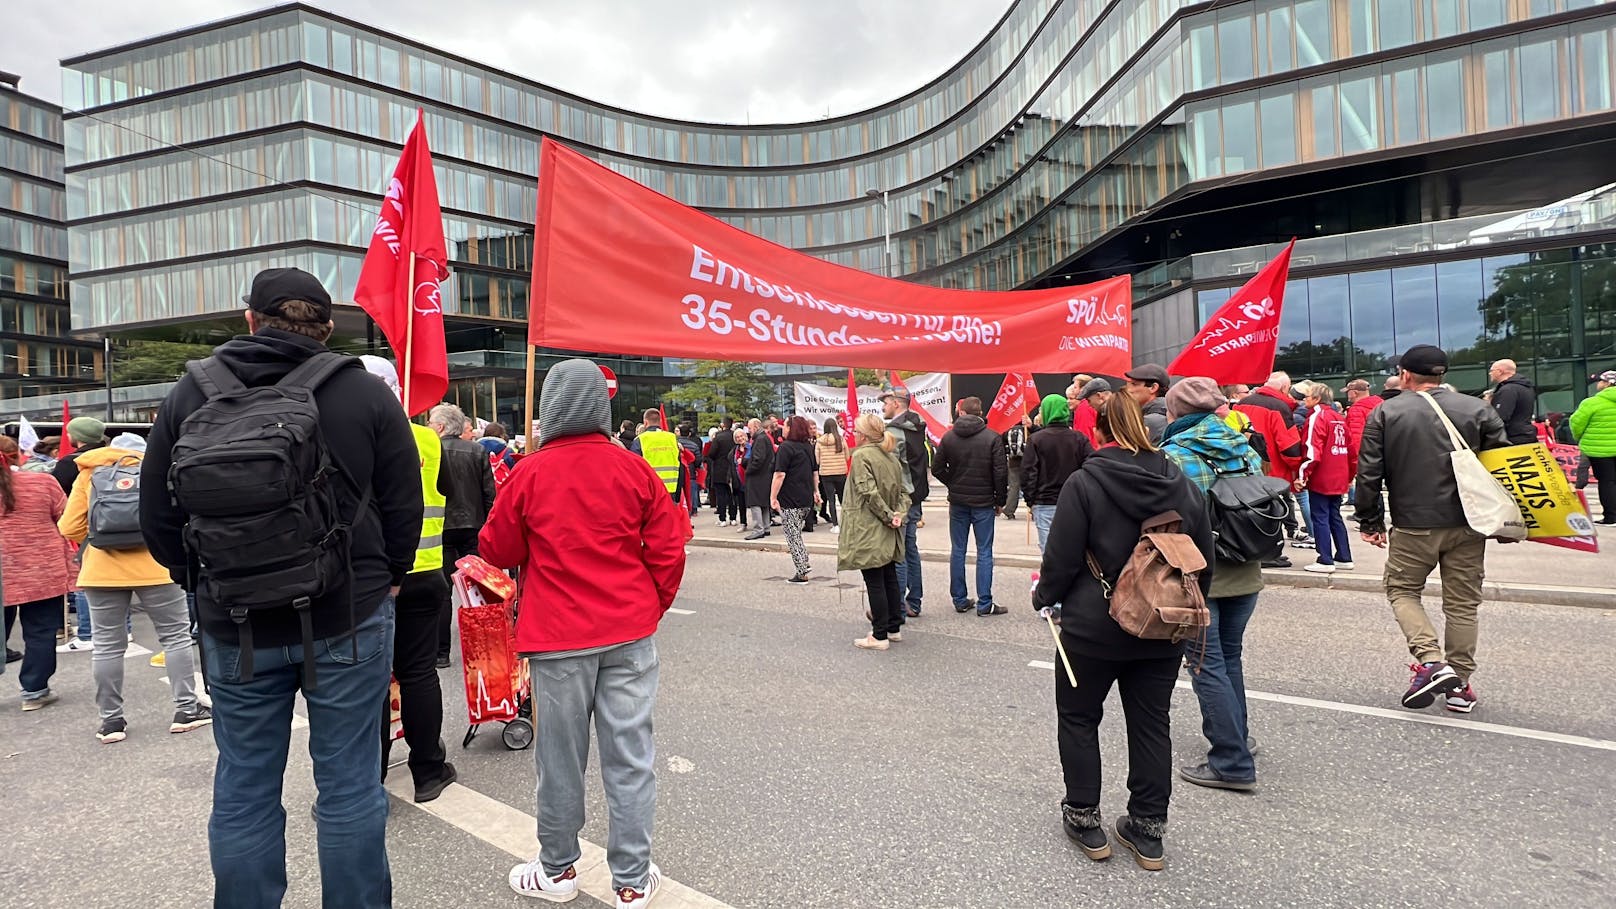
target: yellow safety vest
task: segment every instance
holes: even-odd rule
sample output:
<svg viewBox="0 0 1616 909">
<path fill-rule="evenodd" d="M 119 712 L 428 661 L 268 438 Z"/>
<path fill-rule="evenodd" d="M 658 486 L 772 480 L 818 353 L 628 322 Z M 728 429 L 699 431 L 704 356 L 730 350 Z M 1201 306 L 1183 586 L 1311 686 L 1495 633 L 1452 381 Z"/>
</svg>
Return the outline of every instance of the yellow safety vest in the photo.
<svg viewBox="0 0 1616 909">
<path fill-rule="evenodd" d="M 679 480 L 680 447 L 674 434 L 661 430 L 645 431 L 638 439 L 642 456 L 658 474 L 670 494 L 677 492 Z"/>
<path fill-rule="evenodd" d="M 443 536 L 445 521 L 446 498 L 438 488 L 442 456 L 442 442 L 439 436 L 429 428 L 412 422 L 411 427 L 420 456 L 422 490 L 424 503 L 423 524 L 411 574 L 441 570 L 443 565 Z"/>
</svg>

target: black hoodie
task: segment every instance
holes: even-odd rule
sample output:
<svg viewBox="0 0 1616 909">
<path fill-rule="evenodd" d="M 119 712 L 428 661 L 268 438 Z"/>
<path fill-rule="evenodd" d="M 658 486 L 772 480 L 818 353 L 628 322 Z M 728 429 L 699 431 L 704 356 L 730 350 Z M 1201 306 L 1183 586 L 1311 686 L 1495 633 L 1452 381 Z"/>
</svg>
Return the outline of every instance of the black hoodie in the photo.
<svg viewBox="0 0 1616 909">
<path fill-rule="evenodd" d="M 1536 389 L 1529 378 L 1516 374 L 1498 383 L 1490 400 L 1505 425 L 1506 435 L 1511 445 L 1531 444 L 1537 441 L 1536 429 L 1532 422 L 1536 403 Z"/>
<path fill-rule="evenodd" d="M 900 413 L 887 424 L 889 431 L 895 430 L 900 436 L 902 444 L 900 455 L 907 469 L 911 486 L 909 490 L 912 507 L 920 505 L 928 497 L 929 491 L 927 434 L 924 420 L 911 408 Z"/>
<path fill-rule="evenodd" d="M 311 613 L 315 638 L 338 637 L 376 612 L 391 586 L 398 586 L 413 565 L 422 525 L 423 502 L 419 452 L 403 410 L 384 383 L 357 366 L 340 370 L 315 392 L 322 433 L 340 471 L 351 480 L 336 484 L 338 507 L 344 521 L 352 520 L 353 615 L 350 619 L 348 591 L 341 589 L 315 602 Z M 206 397 L 188 374 L 177 383 L 162 404 L 151 431 L 142 470 L 141 524 L 152 556 L 183 584 L 188 572 L 188 556 L 181 539 L 186 516 L 165 492 L 174 444 L 184 420 L 204 404 Z M 276 383 L 305 359 L 326 348 L 309 337 L 267 328 L 256 335 L 238 337 L 216 348 L 215 355 L 249 387 Z M 254 611 L 250 618 L 255 648 L 286 646 L 301 643 L 297 614 L 289 609 Z M 236 628 L 222 607 L 198 592 L 199 623 L 211 636 L 235 644 Z M 372 505 L 354 521 L 361 490 L 368 485 L 372 491 Z"/>
<path fill-rule="evenodd" d="M 937 449 L 932 469 L 933 475 L 949 489 L 948 501 L 952 505 L 975 508 L 1004 508 L 1008 494 L 1008 465 L 1002 436 L 988 429 L 982 417 L 974 415 L 962 415 L 956 420 L 953 428 L 945 434 Z"/>
<path fill-rule="evenodd" d="M 1141 522 L 1166 511 L 1177 511 L 1183 520 L 1183 532 L 1191 536 L 1211 566 L 1214 558 L 1213 540 L 1204 497 L 1162 452 L 1135 454 L 1110 445 L 1093 452 L 1062 488 L 1044 554 L 1039 583 L 1033 595 L 1033 609 L 1060 604 L 1063 640 L 1069 653 L 1113 661 L 1177 657 L 1185 644 L 1136 638 L 1126 632 L 1109 616 L 1109 601 L 1087 564 L 1086 554 L 1092 551 L 1108 580 L 1114 582 L 1138 541 Z M 1198 578 L 1204 594 L 1211 586 L 1210 570 Z"/>
</svg>

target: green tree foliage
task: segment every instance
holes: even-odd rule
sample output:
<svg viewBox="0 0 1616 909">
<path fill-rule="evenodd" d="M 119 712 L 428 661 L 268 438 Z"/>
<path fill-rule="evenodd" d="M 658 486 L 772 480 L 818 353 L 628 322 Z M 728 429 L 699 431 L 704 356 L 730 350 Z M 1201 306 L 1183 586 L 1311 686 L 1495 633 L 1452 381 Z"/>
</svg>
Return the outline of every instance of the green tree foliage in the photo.
<svg viewBox="0 0 1616 909">
<path fill-rule="evenodd" d="M 113 350 L 113 380 L 116 385 L 136 384 L 175 381 L 183 374 L 187 360 L 206 358 L 214 348 L 208 344 L 136 339 L 128 342 L 126 346 L 115 346 Z"/>
<path fill-rule="evenodd" d="M 721 417 L 728 416 L 740 421 L 765 414 L 778 409 L 776 391 L 759 364 L 700 359 L 695 365 L 691 379 L 674 387 L 667 397 L 668 403 L 681 409 L 696 411 L 699 426 L 715 424 Z"/>
<path fill-rule="evenodd" d="M 854 369 L 856 385 L 882 387 L 889 383 L 889 371 L 872 369 Z M 827 379 L 826 384 L 830 387 L 845 388 L 847 384 L 845 374 Z M 900 371 L 896 373 L 904 380 L 923 373 L 912 371 Z"/>
</svg>

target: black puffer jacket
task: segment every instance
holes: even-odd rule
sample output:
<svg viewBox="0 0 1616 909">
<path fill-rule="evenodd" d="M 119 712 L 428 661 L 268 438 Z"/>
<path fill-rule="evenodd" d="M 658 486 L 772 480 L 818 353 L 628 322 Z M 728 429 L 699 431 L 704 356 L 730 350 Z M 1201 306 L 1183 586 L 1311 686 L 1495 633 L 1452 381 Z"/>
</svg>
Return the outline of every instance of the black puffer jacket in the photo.
<svg viewBox="0 0 1616 909">
<path fill-rule="evenodd" d="M 488 452 L 479 443 L 457 438 L 443 439 L 443 456 L 439 487 L 446 495 L 445 530 L 481 530 L 494 501 L 495 487 Z"/>
<path fill-rule="evenodd" d="M 977 508 L 1004 508 L 1008 494 L 1008 465 L 1002 437 L 988 429 L 983 417 L 963 414 L 956 421 L 952 430 L 946 433 L 938 446 L 932 470 L 934 476 L 949 488 L 949 504 Z"/>
<path fill-rule="evenodd" d="M 1366 422 L 1360 450 L 1356 487 L 1356 517 L 1363 533 L 1385 532 L 1386 523 L 1381 494 L 1383 487 L 1389 492 L 1392 525 L 1407 529 L 1429 529 L 1467 526 L 1450 457 L 1453 448 L 1444 425 L 1422 393 L 1404 393 L 1374 409 Z M 1495 409 L 1476 398 L 1437 388 L 1429 392 L 1472 450 L 1480 451 L 1509 445 L 1504 425 Z"/>
<path fill-rule="evenodd" d="M 1071 654 L 1116 661 L 1175 657 L 1183 652 L 1184 643 L 1136 638 L 1126 632 L 1109 616 L 1109 603 L 1100 584 L 1087 565 L 1086 553 L 1092 551 L 1107 579 L 1113 583 L 1135 547 L 1143 520 L 1168 511 L 1177 511 L 1183 520 L 1183 532 L 1190 536 L 1211 565 L 1214 559 L 1213 538 L 1203 496 L 1162 452 L 1135 454 L 1115 446 L 1096 450 L 1067 481 L 1060 494 L 1033 599 L 1033 608 L 1061 605 L 1061 629 L 1066 648 Z M 1203 593 L 1210 589 L 1211 571 L 1198 578 Z"/>
<path fill-rule="evenodd" d="M 1069 477 L 1080 468 L 1093 449 L 1087 437 L 1066 424 L 1055 424 L 1031 435 L 1022 462 L 1022 489 L 1026 503 L 1030 506 L 1052 506 L 1057 504 L 1061 491 Z"/>
<path fill-rule="evenodd" d="M 1523 376 L 1515 375 L 1500 382 L 1494 390 L 1491 402 L 1504 424 L 1507 438 L 1511 445 L 1530 444 L 1537 442 L 1536 429 L 1532 422 L 1535 410 L 1537 393 L 1531 380 Z"/>
</svg>

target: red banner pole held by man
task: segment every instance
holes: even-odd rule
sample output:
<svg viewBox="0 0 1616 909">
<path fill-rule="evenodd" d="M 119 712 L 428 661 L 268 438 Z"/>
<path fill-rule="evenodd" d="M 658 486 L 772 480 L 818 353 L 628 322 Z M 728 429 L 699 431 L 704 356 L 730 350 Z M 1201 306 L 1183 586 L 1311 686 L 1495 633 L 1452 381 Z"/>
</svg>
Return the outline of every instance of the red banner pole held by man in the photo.
<svg viewBox="0 0 1616 909">
<path fill-rule="evenodd" d="M 1261 383 L 1273 372 L 1284 293 L 1292 251 L 1295 244 L 1293 240 L 1280 254 L 1230 297 L 1167 369 L 1171 375 L 1208 377 L 1221 384 Z"/>
<path fill-rule="evenodd" d="M 446 246 L 440 205 L 423 120 L 419 117 L 407 140 L 389 184 L 356 287 L 355 300 L 376 322 L 400 361 L 401 396 L 407 412 L 414 417 L 440 402 L 448 389 L 448 368 L 442 312 L 441 283 L 448 275 Z"/>
</svg>

